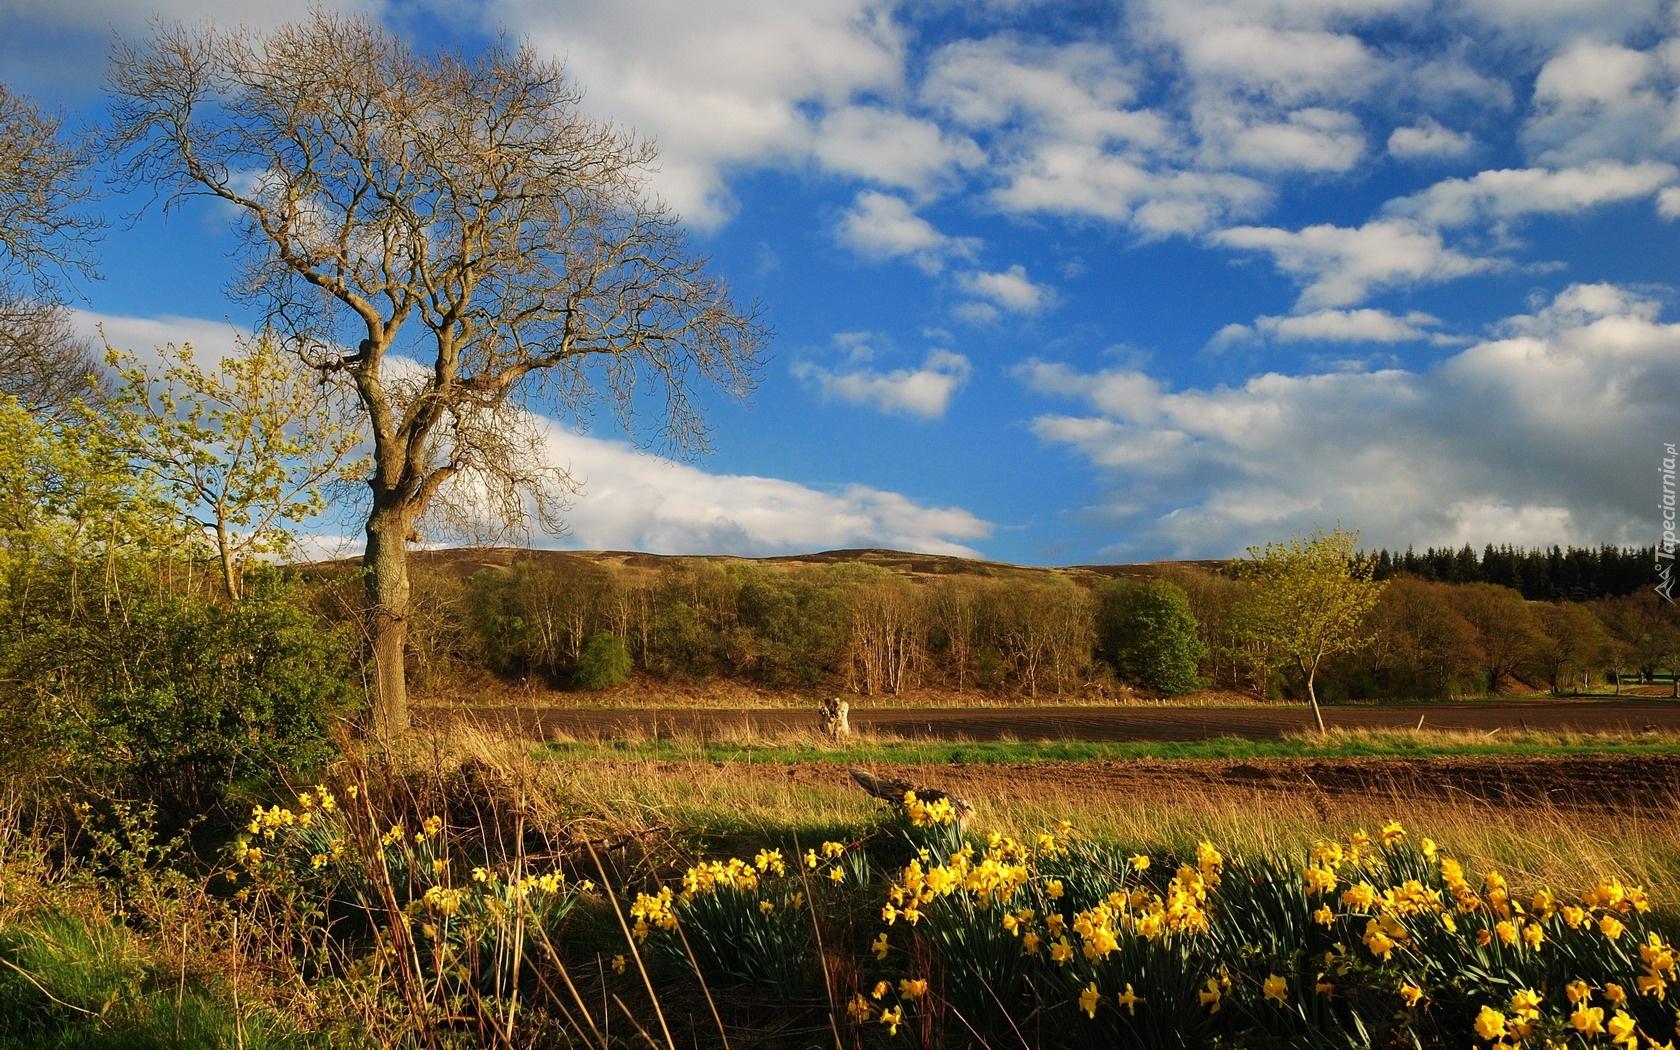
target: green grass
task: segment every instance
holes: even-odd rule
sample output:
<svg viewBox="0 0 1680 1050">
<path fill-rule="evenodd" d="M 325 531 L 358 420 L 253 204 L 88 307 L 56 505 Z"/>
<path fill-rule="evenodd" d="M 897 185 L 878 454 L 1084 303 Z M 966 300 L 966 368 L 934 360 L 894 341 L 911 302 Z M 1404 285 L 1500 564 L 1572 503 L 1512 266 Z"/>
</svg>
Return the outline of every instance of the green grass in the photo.
<svg viewBox="0 0 1680 1050">
<path fill-rule="evenodd" d="M 1639 756 L 1675 753 L 1678 742 L 1672 734 L 1641 736 L 1530 731 L 1511 734 L 1454 733 L 1427 731 L 1341 731 L 1257 740 L 1228 737 L 1176 742 L 994 741 L 960 742 L 865 738 L 839 745 L 810 739 L 619 739 L 588 741 L 554 741 L 537 748 L 534 758 L 556 760 L 614 758 L 656 761 L 680 761 L 790 763 L 799 762 L 927 764 L 999 764 L 1117 760 L 1185 760 L 1324 759 L 1370 757 L 1562 757 L 1594 754 Z"/>
</svg>

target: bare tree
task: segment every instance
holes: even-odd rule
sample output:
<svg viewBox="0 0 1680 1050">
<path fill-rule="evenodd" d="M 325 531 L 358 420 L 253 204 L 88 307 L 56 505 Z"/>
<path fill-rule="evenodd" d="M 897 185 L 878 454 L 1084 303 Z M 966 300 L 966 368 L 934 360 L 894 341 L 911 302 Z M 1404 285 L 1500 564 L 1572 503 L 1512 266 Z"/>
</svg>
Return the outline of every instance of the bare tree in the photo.
<svg viewBox="0 0 1680 1050">
<path fill-rule="evenodd" d="M 60 415 L 74 399 L 94 393 L 88 378 L 99 371 L 92 344 L 75 333 L 60 303 L 68 280 L 93 275 L 91 247 L 102 224 L 83 208 L 94 196 L 84 176 L 90 160 L 85 145 L 66 136 L 60 119 L 0 84 L 0 204 L 0 394 L 14 395 L 29 412 Z"/>
<path fill-rule="evenodd" d="M 93 343 L 75 330 L 66 311 L 60 306 L 0 289 L 0 380 L 0 395 L 14 396 L 27 411 L 61 418 L 77 399 L 93 403 L 102 400 L 105 392 Z"/>
<path fill-rule="evenodd" d="M 115 132 L 130 181 L 158 186 L 168 206 L 206 194 L 236 207 L 248 265 L 236 289 L 257 303 L 324 377 L 345 376 L 355 387 L 373 454 L 364 561 L 377 689 L 376 729 L 394 735 L 408 724 L 403 649 L 409 594 L 406 545 L 422 514 L 452 507 L 520 518 L 533 498 L 538 516 L 552 522 L 566 474 L 533 458 L 540 448 L 515 411 L 532 394 L 580 422 L 605 401 L 627 426 L 652 399 L 660 438 L 680 451 L 704 447 L 706 431 L 694 393 L 700 380 L 745 395 L 768 333 L 689 249 L 676 218 L 647 192 L 653 145 L 580 111 L 581 92 L 558 64 L 501 43 L 479 56 L 421 56 L 370 21 L 315 10 L 298 22 L 268 32 L 173 26 L 143 44 L 115 44 L 110 78 Z M 342 350 L 311 337 L 325 325 Z"/>
</svg>

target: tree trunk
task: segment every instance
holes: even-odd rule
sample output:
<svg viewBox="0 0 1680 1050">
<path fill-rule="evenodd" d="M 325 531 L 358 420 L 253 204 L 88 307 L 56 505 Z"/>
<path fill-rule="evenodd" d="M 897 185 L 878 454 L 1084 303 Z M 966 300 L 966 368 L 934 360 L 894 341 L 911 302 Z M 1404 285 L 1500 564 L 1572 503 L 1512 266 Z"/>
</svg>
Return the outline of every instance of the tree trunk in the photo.
<svg viewBox="0 0 1680 1050">
<path fill-rule="evenodd" d="M 406 546 L 410 523 L 401 511 L 377 508 L 369 517 L 364 565 L 370 647 L 375 666 L 374 730 L 379 739 L 392 740 L 406 732 L 409 724 L 404 661 L 411 587 L 407 569 Z"/>
<path fill-rule="evenodd" d="M 216 524 L 216 539 L 223 578 L 225 593 L 230 600 L 237 602 L 242 598 L 241 579 L 233 558 L 232 539 L 225 521 L 218 517 Z"/>
<path fill-rule="evenodd" d="M 1318 732 L 1322 735 L 1327 732 L 1326 726 L 1319 703 L 1316 697 L 1315 684 L 1316 669 L 1318 661 L 1314 660 L 1310 667 L 1303 662 L 1298 663 L 1303 674 L 1311 708 L 1315 719 Z"/>
</svg>

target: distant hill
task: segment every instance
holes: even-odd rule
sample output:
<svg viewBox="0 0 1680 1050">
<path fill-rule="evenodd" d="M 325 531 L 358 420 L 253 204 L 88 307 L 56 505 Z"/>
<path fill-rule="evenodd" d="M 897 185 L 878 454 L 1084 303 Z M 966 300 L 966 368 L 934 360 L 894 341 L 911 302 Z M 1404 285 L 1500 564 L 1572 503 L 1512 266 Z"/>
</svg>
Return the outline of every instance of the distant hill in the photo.
<svg viewBox="0 0 1680 1050">
<path fill-rule="evenodd" d="M 945 555 L 908 552 L 876 548 L 829 550 L 815 553 L 754 558 L 725 555 L 666 555 L 621 551 L 571 551 L 500 547 L 464 547 L 414 551 L 409 555 L 415 565 L 434 571 L 463 578 L 487 569 L 505 569 L 517 563 L 559 570 L 584 564 L 607 565 L 633 570 L 652 570 L 689 563 L 752 563 L 793 567 L 856 563 L 877 566 L 907 577 L 972 576 L 1005 579 L 1029 579 L 1054 574 L 1065 575 L 1088 585 L 1114 578 L 1148 579 L 1158 577 L 1175 566 L 1193 566 L 1215 571 L 1229 564 L 1228 560 L 1166 561 L 1153 563 L 1038 567 Z M 361 563 L 359 557 L 318 564 L 311 568 L 347 567 Z"/>
</svg>

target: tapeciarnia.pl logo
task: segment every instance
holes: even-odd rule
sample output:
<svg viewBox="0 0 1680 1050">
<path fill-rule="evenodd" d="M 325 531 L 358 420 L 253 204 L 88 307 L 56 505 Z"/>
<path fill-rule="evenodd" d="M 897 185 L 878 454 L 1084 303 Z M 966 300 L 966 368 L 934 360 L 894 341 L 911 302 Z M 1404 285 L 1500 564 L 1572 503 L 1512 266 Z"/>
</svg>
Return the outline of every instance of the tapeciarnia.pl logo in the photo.
<svg viewBox="0 0 1680 1050">
<path fill-rule="evenodd" d="M 1663 456 L 1661 460 L 1662 496 L 1660 507 L 1662 523 L 1661 539 L 1656 549 L 1656 570 L 1659 581 L 1654 590 L 1668 602 L 1674 602 L 1673 590 L 1676 580 L 1672 574 L 1675 562 L 1677 540 L 1676 529 L 1676 444 L 1665 443 Z"/>
</svg>

